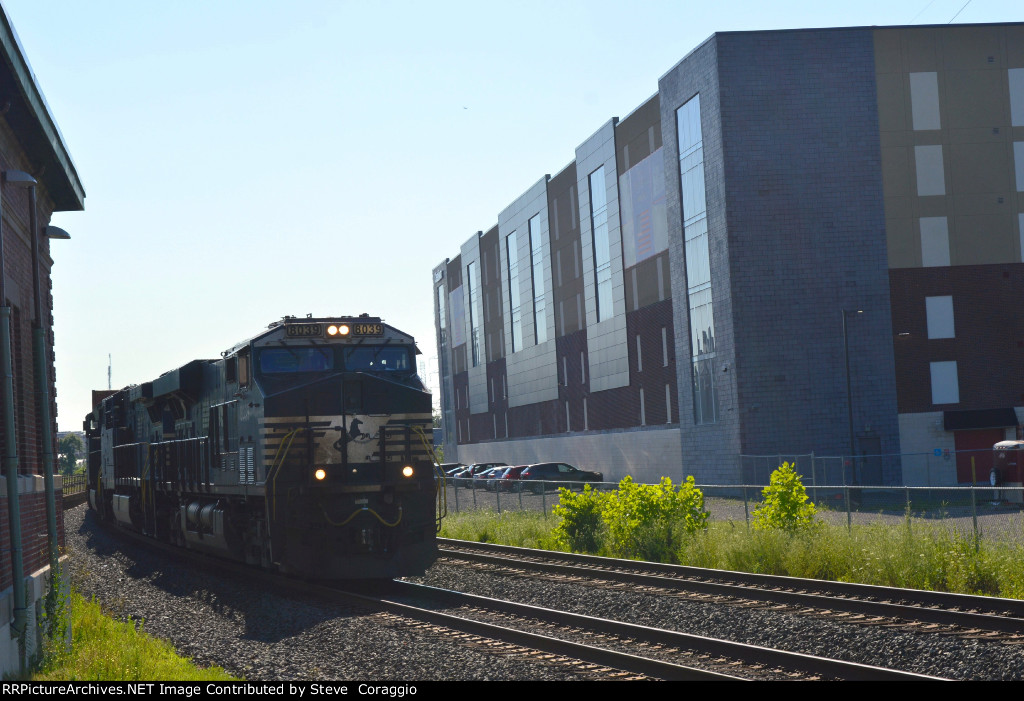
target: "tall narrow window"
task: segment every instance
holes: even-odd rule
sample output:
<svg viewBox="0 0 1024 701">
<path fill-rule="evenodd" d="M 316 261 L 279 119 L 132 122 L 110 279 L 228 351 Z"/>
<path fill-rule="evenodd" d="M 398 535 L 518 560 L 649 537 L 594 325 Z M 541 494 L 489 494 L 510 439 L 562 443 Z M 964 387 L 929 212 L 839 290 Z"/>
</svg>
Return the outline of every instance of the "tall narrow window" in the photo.
<svg viewBox="0 0 1024 701">
<path fill-rule="evenodd" d="M 535 345 L 547 341 L 546 314 L 546 300 L 544 280 L 543 251 L 543 238 L 541 234 L 540 215 L 536 215 L 528 221 L 528 231 L 530 242 L 531 256 L 531 267 L 533 294 Z"/>
<path fill-rule="evenodd" d="M 597 318 L 598 323 L 612 317 L 612 303 L 610 247 L 607 206 L 607 196 L 604 165 L 589 175 L 589 184 L 595 278 L 595 287 Z"/>
<path fill-rule="evenodd" d="M 699 94 L 677 110 L 677 124 L 680 160 L 682 211 L 690 324 L 694 415 L 695 424 L 708 424 L 717 422 L 717 395 L 715 383 L 715 335 L 713 314 L 702 135 Z"/>
<path fill-rule="evenodd" d="M 471 354 L 472 366 L 476 367 L 479 363 L 480 357 L 480 311 L 478 307 L 479 301 L 480 275 L 479 265 L 476 261 L 468 264 L 466 268 L 469 315 L 471 334 Z"/>
<path fill-rule="evenodd" d="M 520 289 L 519 290 L 518 250 L 516 232 L 514 231 L 506 237 L 506 246 L 508 274 L 510 319 L 512 338 L 512 353 L 523 349 Z"/>
</svg>

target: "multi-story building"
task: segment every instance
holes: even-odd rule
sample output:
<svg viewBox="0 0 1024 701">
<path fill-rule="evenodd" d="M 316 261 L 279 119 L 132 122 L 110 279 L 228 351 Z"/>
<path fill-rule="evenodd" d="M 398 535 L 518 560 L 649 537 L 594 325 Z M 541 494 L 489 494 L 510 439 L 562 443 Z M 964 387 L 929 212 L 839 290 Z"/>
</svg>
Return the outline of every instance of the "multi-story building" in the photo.
<svg viewBox="0 0 1024 701">
<path fill-rule="evenodd" d="M 742 456 L 807 454 L 849 457 L 832 477 L 864 483 L 951 484 L 970 480 L 956 460 L 924 461 L 927 455 L 979 447 L 1017 436 L 1024 411 L 1024 24 L 819 29 L 716 33 L 660 78 L 657 93 L 622 120 L 611 119 L 576 148 L 576 159 L 555 176 L 541 178 L 497 216 L 497 225 L 471 236 L 458 253 L 433 270 L 447 460 L 526 462 L 560 459 L 603 471 L 609 478 L 695 475 L 701 482 L 736 483 L 759 478 Z"/>
<path fill-rule="evenodd" d="M 57 546 L 63 546 L 60 474 L 50 483 L 56 487 L 54 533 L 49 533 L 45 475 L 56 471 L 56 414 L 53 354 L 53 324 L 50 273 L 52 264 L 48 235 L 56 232 L 47 226 L 54 211 L 83 210 L 85 194 L 73 163 L 5 12 L 0 6 L 0 177 L 0 260 L 4 264 L 0 274 L 0 322 L 9 323 L 11 372 L 0 397 L 0 453 L 3 457 L 4 478 L 0 480 L 0 676 L 18 672 L 40 650 L 40 600 L 49 582 L 50 536 L 54 536 Z M 42 358 L 35 362 L 33 344 L 42 329 Z M 45 373 L 46 393 L 41 392 L 40 373 Z M 15 473 L 15 479 L 7 480 L 8 469 Z M 7 488 L 11 481 L 17 484 L 17 490 Z M 52 445 L 46 450 L 47 435 Z"/>
</svg>

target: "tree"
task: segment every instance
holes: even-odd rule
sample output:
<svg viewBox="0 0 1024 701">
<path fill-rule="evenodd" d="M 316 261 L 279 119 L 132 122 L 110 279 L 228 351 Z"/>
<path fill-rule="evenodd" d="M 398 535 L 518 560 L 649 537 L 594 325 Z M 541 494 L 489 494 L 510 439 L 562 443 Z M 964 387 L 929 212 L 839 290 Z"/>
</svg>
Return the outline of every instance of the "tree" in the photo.
<svg viewBox="0 0 1024 701">
<path fill-rule="evenodd" d="M 59 456 L 58 460 L 61 474 L 67 476 L 72 475 L 75 471 L 77 459 L 79 454 L 83 453 L 84 447 L 80 438 L 75 433 L 70 433 L 58 440 L 58 452 Z"/>
<path fill-rule="evenodd" d="M 814 523 L 815 505 L 809 501 L 800 477 L 795 471 L 795 465 L 785 462 L 771 474 L 769 485 L 762 490 L 764 500 L 754 512 L 754 528 L 758 530 L 778 529 L 792 533 L 809 526 Z"/>
</svg>

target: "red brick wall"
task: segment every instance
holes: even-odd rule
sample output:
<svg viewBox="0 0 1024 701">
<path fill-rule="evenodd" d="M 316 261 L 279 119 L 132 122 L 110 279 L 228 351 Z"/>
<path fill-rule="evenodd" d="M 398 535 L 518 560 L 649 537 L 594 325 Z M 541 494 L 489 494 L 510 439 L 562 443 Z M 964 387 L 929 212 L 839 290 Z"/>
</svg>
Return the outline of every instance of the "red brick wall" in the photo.
<svg viewBox="0 0 1024 701">
<path fill-rule="evenodd" d="M 20 475 L 42 474 L 41 457 L 42 434 L 33 373 L 32 336 L 34 297 L 29 230 L 29 192 L 3 183 L 0 188 L 7 299 L 12 308 L 12 365 L 14 369 L 16 434 Z M 21 495 L 22 552 L 26 575 L 47 564 L 47 544 L 45 494 L 39 492 Z M 43 324 L 48 341 L 47 366 L 50 399 L 51 429 L 56 457 L 56 409 L 49 243 L 47 239 L 40 237 L 40 266 Z M 0 116 L 0 170 L 17 169 L 38 176 L 5 119 Z M 6 496 L 0 507 L 0 591 L 11 586 L 10 536 Z M 54 205 L 41 180 L 37 188 L 37 225 L 44 228 L 49 222 Z M 63 520 L 57 498 L 59 543 L 63 545 Z M 4 438 L 0 429 L 0 456 L 4 455 Z M 56 462 L 49 469 L 56 470 Z"/>
</svg>

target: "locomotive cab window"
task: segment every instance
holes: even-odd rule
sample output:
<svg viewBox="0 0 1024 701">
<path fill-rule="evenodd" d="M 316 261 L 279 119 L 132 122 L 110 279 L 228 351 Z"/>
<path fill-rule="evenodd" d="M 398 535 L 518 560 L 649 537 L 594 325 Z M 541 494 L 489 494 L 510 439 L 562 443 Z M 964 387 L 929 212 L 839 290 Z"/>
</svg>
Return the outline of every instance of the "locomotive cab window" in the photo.
<svg viewBox="0 0 1024 701">
<path fill-rule="evenodd" d="M 283 347 L 281 348 L 266 348 L 260 351 L 259 358 L 259 368 L 261 372 L 266 374 L 329 371 L 334 368 L 334 360 L 332 352 L 328 349 L 307 347 Z"/>
<path fill-rule="evenodd" d="M 400 346 L 356 346 L 343 348 L 343 352 L 345 369 L 351 371 L 390 372 L 407 372 L 412 370 L 411 356 L 408 347 Z"/>
</svg>

